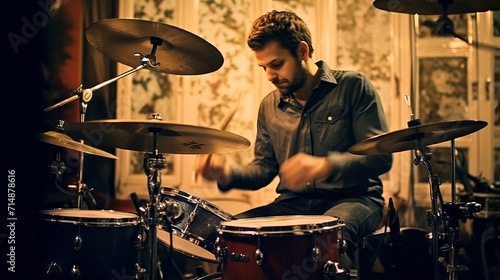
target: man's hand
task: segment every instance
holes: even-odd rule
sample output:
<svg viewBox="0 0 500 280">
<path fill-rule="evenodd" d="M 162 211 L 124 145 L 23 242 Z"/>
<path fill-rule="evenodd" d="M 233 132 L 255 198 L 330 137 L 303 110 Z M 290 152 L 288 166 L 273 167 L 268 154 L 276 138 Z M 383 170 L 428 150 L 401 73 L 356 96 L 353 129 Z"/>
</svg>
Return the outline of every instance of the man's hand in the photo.
<svg viewBox="0 0 500 280">
<path fill-rule="evenodd" d="M 217 181 L 223 183 L 227 183 L 229 180 L 230 172 L 229 167 L 226 163 L 226 161 L 224 157 L 220 155 L 214 155 L 210 154 L 208 155 L 202 155 L 197 157 L 195 161 L 195 176 L 201 176 L 206 179 L 212 181 Z"/>
<path fill-rule="evenodd" d="M 280 178 L 282 183 L 288 188 L 293 191 L 299 191 L 307 188 L 314 182 L 319 182 L 325 180 L 330 175 L 331 169 L 326 157 L 319 157 L 313 156 L 303 153 L 298 153 L 287 160 L 281 165 L 280 172 Z"/>
</svg>

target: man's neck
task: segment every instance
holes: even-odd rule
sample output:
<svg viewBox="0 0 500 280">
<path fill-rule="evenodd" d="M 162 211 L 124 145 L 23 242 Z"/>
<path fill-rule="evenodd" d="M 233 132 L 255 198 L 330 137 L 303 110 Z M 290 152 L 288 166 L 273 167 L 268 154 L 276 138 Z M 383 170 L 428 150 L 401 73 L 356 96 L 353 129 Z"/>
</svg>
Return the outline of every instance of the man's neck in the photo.
<svg viewBox="0 0 500 280">
<path fill-rule="evenodd" d="M 319 78 L 319 69 L 317 65 L 311 60 L 313 59 L 308 59 L 305 63 L 306 68 L 307 72 L 307 77 L 305 82 L 303 86 L 295 92 L 293 94 L 296 99 L 297 99 L 303 106 L 309 97 L 313 88 L 317 83 Z"/>
</svg>

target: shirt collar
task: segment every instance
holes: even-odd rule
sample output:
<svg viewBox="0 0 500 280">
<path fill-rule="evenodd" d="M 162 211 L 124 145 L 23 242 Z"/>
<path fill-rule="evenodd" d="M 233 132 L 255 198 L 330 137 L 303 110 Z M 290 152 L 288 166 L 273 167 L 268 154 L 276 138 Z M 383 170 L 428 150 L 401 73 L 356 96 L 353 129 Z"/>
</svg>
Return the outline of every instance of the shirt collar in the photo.
<svg viewBox="0 0 500 280">
<path fill-rule="evenodd" d="M 323 81 L 329 83 L 333 84 L 337 84 L 337 80 L 336 79 L 333 75 L 333 73 L 329 66 L 324 62 L 324 61 L 320 60 L 316 62 L 317 66 L 321 76 L 318 85 Z M 292 101 L 292 97 L 290 96 L 286 96 L 282 94 L 276 89 L 275 88 L 275 92 L 280 95 L 279 101 L 278 105 L 284 102 L 287 103 L 291 103 Z"/>
</svg>

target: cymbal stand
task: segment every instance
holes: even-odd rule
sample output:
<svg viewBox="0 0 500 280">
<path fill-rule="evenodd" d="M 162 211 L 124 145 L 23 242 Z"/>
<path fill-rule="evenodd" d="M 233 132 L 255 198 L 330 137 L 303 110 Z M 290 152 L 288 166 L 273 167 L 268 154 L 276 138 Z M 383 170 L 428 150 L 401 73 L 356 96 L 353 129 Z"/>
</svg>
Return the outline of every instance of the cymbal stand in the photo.
<svg viewBox="0 0 500 280">
<path fill-rule="evenodd" d="M 427 219 L 428 225 L 433 225 L 432 236 L 433 266 L 433 279 L 437 280 L 439 275 L 438 265 L 439 243 L 439 239 L 444 236 L 448 235 L 448 244 L 442 248 L 449 251 L 449 263 L 447 266 L 447 270 L 450 280 L 456 280 L 457 276 L 456 272 L 469 269 L 462 265 L 458 265 L 458 250 L 460 245 L 459 236 L 459 220 L 464 220 L 468 218 L 472 218 L 473 213 L 481 210 L 481 205 L 474 202 L 462 203 L 455 203 L 455 180 L 452 178 L 452 202 L 444 203 L 439 189 L 440 183 L 439 177 L 435 174 L 429 162 L 431 157 L 431 153 L 429 149 L 423 146 L 419 138 L 417 141 L 418 147 L 415 151 L 416 157 L 414 160 L 415 165 L 423 163 L 428 173 L 429 182 L 431 187 L 431 203 L 432 209 L 427 211 Z M 438 227 L 443 224 L 447 222 L 448 233 L 438 233 Z M 454 139 L 452 139 L 452 151 L 455 150 L 454 145 Z M 452 161 L 455 162 L 455 153 L 452 153 Z M 452 163 L 452 170 L 455 167 Z M 451 175 L 454 177 L 454 170 Z"/>
<path fill-rule="evenodd" d="M 159 201 L 159 197 L 161 188 L 161 170 L 165 168 L 166 164 L 166 160 L 163 155 L 158 153 L 158 144 L 157 135 L 160 131 L 160 129 L 150 128 L 150 130 L 153 134 L 153 153 L 146 153 L 144 156 L 143 165 L 144 171 L 148 178 L 147 185 L 148 183 L 149 201 L 146 208 L 144 220 L 148 229 L 147 239 L 146 237 L 147 247 L 148 263 L 146 269 L 149 280 L 156 280 L 159 274 L 162 278 L 158 259 L 157 235 L 158 225 L 163 221 L 165 207 L 164 204 Z"/>
<path fill-rule="evenodd" d="M 448 243 L 447 248 L 449 251 L 449 264 L 447 267 L 447 271 L 449 274 L 449 279 L 453 280 L 457 279 L 457 272 L 468 270 L 466 266 L 458 264 L 458 250 L 461 246 L 459 238 L 459 220 L 465 221 L 467 219 L 473 219 L 473 213 L 477 212 L 481 210 L 481 205 L 474 202 L 460 203 L 456 203 L 456 190 L 455 169 L 456 165 L 455 140 L 451 139 L 452 157 L 452 202 L 443 204 L 443 209 L 444 217 L 448 217 Z"/>
<path fill-rule="evenodd" d="M 80 122 L 85 122 L 85 114 L 89 103 L 93 96 L 93 92 L 124 77 L 136 72 L 147 67 L 154 68 L 161 64 L 156 62 L 155 54 L 158 46 L 162 44 L 163 40 L 152 36 L 149 41 L 153 44 L 151 54 L 147 55 L 143 55 L 140 53 L 135 53 L 134 55 L 141 58 L 140 65 L 133 69 L 127 71 L 114 78 L 110 79 L 91 88 L 83 89 L 81 84 L 77 89 L 73 91 L 74 95 L 66 99 L 44 109 L 43 112 L 45 113 L 55 109 L 76 100 L 80 100 L 80 104 L 79 108 L 80 112 Z M 79 152 L 80 160 L 78 182 L 74 185 L 70 186 L 76 188 L 76 192 L 78 196 L 77 204 L 77 208 L 81 208 L 81 205 L 83 196 L 87 194 L 89 190 L 86 185 L 87 184 L 82 183 L 84 159 L 84 152 Z M 81 144 L 85 141 L 80 140 Z"/>
<path fill-rule="evenodd" d="M 429 180 L 430 187 L 431 209 L 427 211 L 427 219 L 428 225 L 432 225 L 432 241 L 433 269 L 433 279 L 438 280 L 438 254 L 439 250 L 438 235 L 438 228 L 442 223 L 441 218 L 441 214 L 439 205 L 443 203 L 442 200 L 441 194 L 439 189 L 440 181 L 439 177 L 435 174 L 430 164 L 431 154 L 430 149 L 423 145 L 420 139 L 416 139 L 417 147 L 415 150 L 415 158 L 413 162 L 415 166 L 421 163 L 423 163 L 427 171 Z"/>
</svg>

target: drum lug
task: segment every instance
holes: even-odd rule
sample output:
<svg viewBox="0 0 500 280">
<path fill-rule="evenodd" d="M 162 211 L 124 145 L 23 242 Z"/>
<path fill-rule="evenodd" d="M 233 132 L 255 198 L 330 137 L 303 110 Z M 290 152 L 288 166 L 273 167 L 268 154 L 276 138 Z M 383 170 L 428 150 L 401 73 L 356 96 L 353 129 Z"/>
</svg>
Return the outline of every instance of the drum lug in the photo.
<svg viewBox="0 0 500 280">
<path fill-rule="evenodd" d="M 144 249 L 144 245 L 146 241 L 146 230 L 144 226 L 142 226 L 140 227 L 140 231 L 136 236 L 134 241 L 134 247 L 139 249 L 140 250 Z"/>
<path fill-rule="evenodd" d="M 323 269 L 323 275 L 325 280 L 349 280 L 350 276 L 349 275 L 349 271 L 343 268 L 341 268 L 339 263 L 337 262 L 327 261 L 324 266 Z"/>
<path fill-rule="evenodd" d="M 53 262 L 51 262 L 46 272 L 47 277 L 48 275 L 47 279 L 60 279 L 62 273 L 62 269 L 57 263 Z"/>
<path fill-rule="evenodd" d="M 223 263 L 226 259 L 227 255 L 227 249 L 226 247 L 222 247 L 219 245 L 217 245 L 215 250 L 215 254 L 219 263 Z"/>
<path fill-rule="evenodd" d="M 146 269 L 141 267 L 140 264 L 136 263 L 135 266 L 135 268 L 136 274 L 134 279 L 143 280 L 145 279 L 146 275 Z"/>
<path fill-rule="evenodd" d="M 264 255 L 262 251 L 260 249 L 256 249 L 255 254 L 255 261 L 257 265 L 261 266 L 264 260 Z"/>
<path fill-rule="evenodd" d="M 80 279 L 81 274 L 80 271 L 79 267 L 75 265 L 74 264 L 70 271 L 71 277 L 74 280 Z"/>
<path fill-rule="evenodd" d="M 81 249 L 83 242 L 83 238 L 82 240 L 81 236 L 78 235 L 74 238 L 73 243 L 75 251 L 77 251 Z"/>
<path fill-rule="evenodd" d="M 316 246 L 315 245 L 311 251 L 311 255 L 314 261 L 318 262 L 319 259 L 321 255 L 321 253 L 320 249 Z"/>
</svg>

